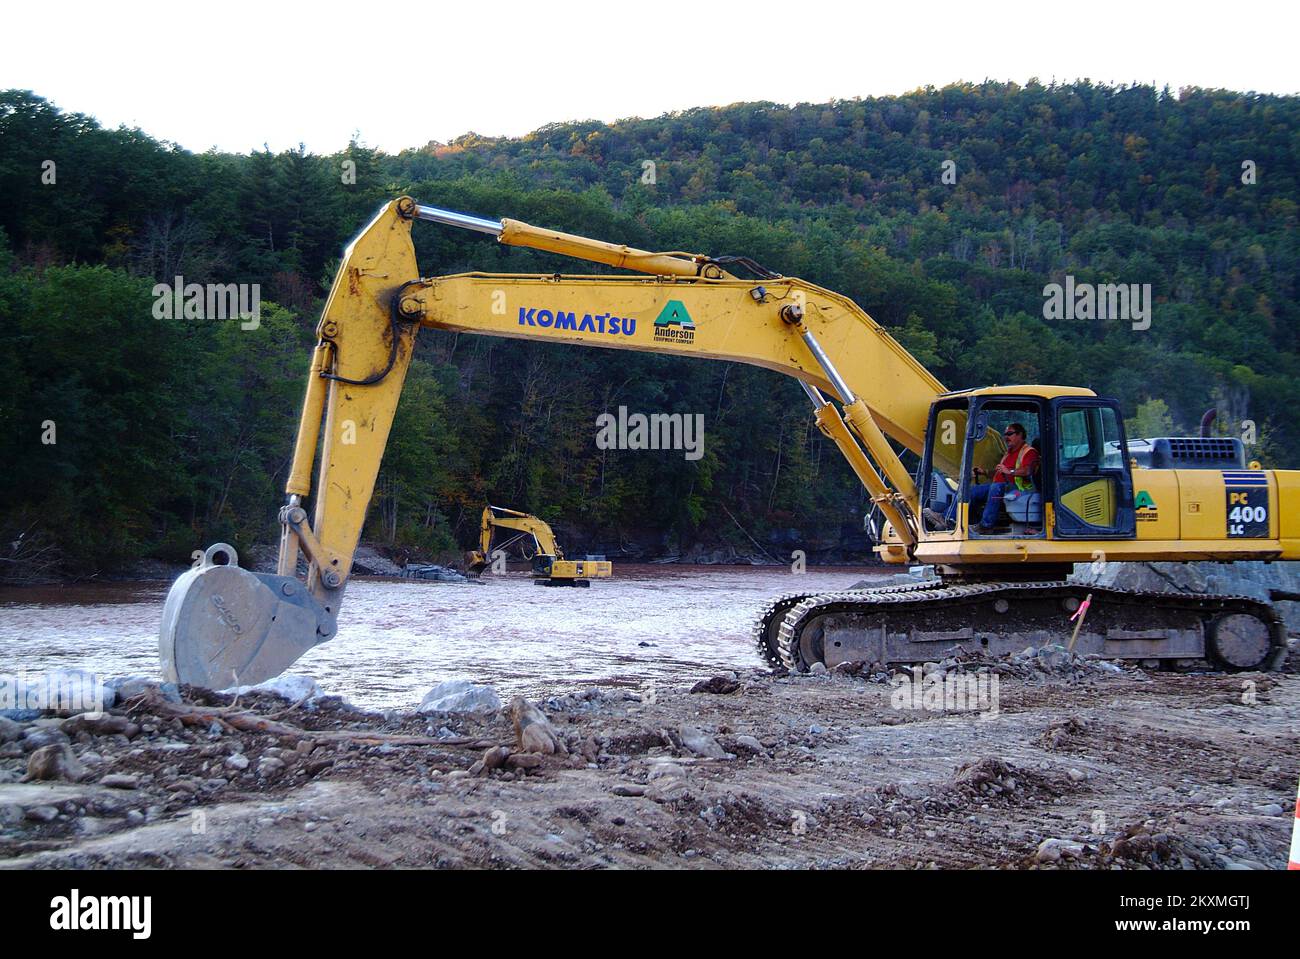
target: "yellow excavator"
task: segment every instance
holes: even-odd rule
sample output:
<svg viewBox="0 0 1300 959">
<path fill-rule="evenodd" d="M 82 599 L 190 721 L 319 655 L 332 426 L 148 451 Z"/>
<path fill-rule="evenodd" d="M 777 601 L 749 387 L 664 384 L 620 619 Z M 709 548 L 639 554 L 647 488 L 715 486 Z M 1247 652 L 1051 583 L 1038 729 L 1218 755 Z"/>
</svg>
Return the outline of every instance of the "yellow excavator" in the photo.
<svg viewBox="0 0 1300 959">
<path fill-rule="evenodd" d="M 539 585 L 589 587 L 592 578 L 608 578 L 612 576 L 612 564 L 607 560 L 591 558 L 580 560 L 566 560 L 548 523 L 531 514 L 489 505 L 484 508 L 481 519 L 480 548 L 466 555 L 466 573 L 478 577 L 489 567 L 496 550 L 502 554 L 512 546 L 518 545 L 525 558 L 531 561 L 534 581 Z M 499 543 L 494 551 L 492 544 L 494 532 L 499 529 L 512 531 L 516 534 Z"/>
<path fill-rule="evenodd" d="M 337 632 L 337 616 L 419 327 L 754 364 L 789 375 L 801 383 L 820 431 L 835 444 L 868 491 L 879 517 L 877 551 L 886 564 L 929 564 L 936 578 L 895 586 L 783 597 L 764 611 L 753 631 L 760 654 L 793 671 L 848 661 L 909 662 L 931 660 L 955 644 L 997 655 L 1057 640 L 1089 594 L 1093 597 L 1075 641 L 1075 651 L 1167 665 L 1210 664 L 1229 669 L 1276 668 L 1287 652 L 1285 625 L 1269 603 L 1235 596 L 1152 593 L 1066 581 L 1076 562 L 1286 560 L 1300 558 L 1300 472 L 1276 470 L 1138 469 L 1128 453 L 1119 403 L 1081 387 L 1010 385 L 950 392 L 860 307 L 837 293 L 769 271 L 746 257 L 644 251 L 506 220 L 490 220 L 419 204 L 403 196 L 386 204 L 347 247 L 319 324 L 283 508 L 277 573 L 254 573 L 238 568 L 232 548 L 219 543 L 174 583 L 165 604 L 159 647 L 164 673 L 174 680 L 216 688 L 267 679 Z M 634 271 L 630 275 L 478 274 L 420 277 L 411 234 L 417 220 L 480 232 L 501 242 Z M 1014 424 L 1038 453 L 1034 474 L 1007 485 L 991 525 L 971 509 L 983 486 L 974 471 L 995 468 Z M 306 508 L 318 446 L 320 451 L 312 520 Z M 295 575 L 300 551 L 308 561 L 305 580 Z"/>
</svg>

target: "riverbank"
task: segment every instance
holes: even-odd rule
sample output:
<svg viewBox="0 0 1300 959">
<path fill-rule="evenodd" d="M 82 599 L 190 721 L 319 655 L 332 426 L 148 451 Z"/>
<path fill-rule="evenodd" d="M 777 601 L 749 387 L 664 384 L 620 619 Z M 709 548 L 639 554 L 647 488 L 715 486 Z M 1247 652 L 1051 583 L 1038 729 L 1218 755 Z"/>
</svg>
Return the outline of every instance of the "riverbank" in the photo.
<svg viewBox="0 0 1300 959">
<path fill-rule="evenodd" d="M 661 551 L 642 549 L 630 554 L 613 551 L 600 554 L 619 565 L 646 565 L 787 568 L 795 564 L 795 557 L 784 558 L 784 553 L 775 548 L 770 552 L 699 544 L 689 549 Z M 188 564 L 171 563 L 151 558 L 129 561 L 114 568 L 93 574 L 61 575 L 11 568 L 4 568 L 0 589 L 49 586 L 81 586 L 99 583 L 150 583 L 173 580 L 188 568 Z M 464 566 L 463 556 L 452 553 L 433 555 L 409 554 L 373 543 L 361 543 L 354 556 L 353 576 L 403 577 L 405 565 L 439 565 L 460 571 Z M 803 552 L 801 564 L 815 568 L 841 568 L 849 566 L 866 570 L 882 568 L 882 564 L 869 548 L 857 550 L 835 547 Z M 253 571 L 274 572 L 277 566 L 278 544 L 258 544 L 240 556 L 240 565 Z M 517 558 L 511 560 L 511 566 L 526 567 L 527 563 Z"/>
</svg>

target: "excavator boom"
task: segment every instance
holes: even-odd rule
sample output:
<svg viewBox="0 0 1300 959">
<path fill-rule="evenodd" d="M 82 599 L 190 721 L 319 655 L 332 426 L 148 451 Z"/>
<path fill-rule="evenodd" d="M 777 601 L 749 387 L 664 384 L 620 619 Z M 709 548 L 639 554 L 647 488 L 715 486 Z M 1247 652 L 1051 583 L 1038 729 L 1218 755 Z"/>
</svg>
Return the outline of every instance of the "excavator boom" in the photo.
<svg viewBox="0 0 1300 959">
<path fill-rule="evenodd" d="M 480 532 L 480 547 L 478 554 L 485 558 L 490 558 L 492 537 L 495 529 L 513 530 L 532 540 L 534 552 L 564 558 L 551 528 L 546 522 L 535 516 L 514 510 L 489 505 L 485 507 L 481 517 Z"/>
</svg>

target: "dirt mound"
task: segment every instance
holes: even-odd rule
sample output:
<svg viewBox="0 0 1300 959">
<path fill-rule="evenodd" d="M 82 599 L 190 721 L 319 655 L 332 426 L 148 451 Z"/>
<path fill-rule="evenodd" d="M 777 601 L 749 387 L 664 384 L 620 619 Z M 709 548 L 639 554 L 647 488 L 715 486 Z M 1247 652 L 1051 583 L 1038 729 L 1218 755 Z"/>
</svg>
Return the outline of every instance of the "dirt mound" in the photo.
<svg viewBox="0 0 1300 959">
<path fill-rule="evenodd" d="M 1075 717 L 1068 717 L 1064 719 L 1052 722 L 1039 738 L 1041 744 L 1046 750 L 1054 751 L 1077 748 L 1079 740 L 1087 730 L 1087 725 Z"/>
<path fill-rule="evenodd" d="M 705 693 L 721 695 L 727 695 L 735 692 L 741 688 L 738 680 L 732 677 L 722 676 L 715 676 L 705 680 L 700 681 L 690 688 L 690 693 L 694 694 Z"/>
<path fill-rule="evenodd" d="M 970 798 L 986 799 L 999 797 L 1009 800 L 1038 800 L 1061 796 L 1068 791 L 1067 778 L 1050 775 L 1040 771 L 1017 767 L 997 757 L 985 757 L 962 765 L 955 771 L 948 784 L 953 793 Z"/>
</svg>

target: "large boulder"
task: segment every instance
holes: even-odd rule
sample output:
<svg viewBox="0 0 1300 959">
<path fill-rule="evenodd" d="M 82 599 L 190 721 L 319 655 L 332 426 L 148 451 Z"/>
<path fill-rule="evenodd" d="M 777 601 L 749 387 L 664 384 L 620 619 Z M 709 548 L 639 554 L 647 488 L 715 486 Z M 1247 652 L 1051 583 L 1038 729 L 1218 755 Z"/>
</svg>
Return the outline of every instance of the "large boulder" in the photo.
<svg viewBox="0 0 1300 959">
<path fill-rule="evenodd" d="M 46 781 L 57 780 L 72 782 L 79 782 L 90 775 L 87 769 L 77 758 L 67 744 L 57 743 L 40 747 L 29 755 L 26 775 L 22 778 L 24 782 L 36 780 Z"/>
<path fill-rule="evenodd" d="M 567 749 L 554 727 L 539 709 L 522 697 L 516 697 L 512 703 L 512 715 L 518 750 L 523 753 L 563 754 L 567 753 Z"/>
<path fill-rule="evenodd" d="M 682 745 L 691 752 L 702 757 L 714 759 L 732 758 L 713 737 L 696 727 L 688 725 L 682 725 L 679 730 L 679 735 Z"/>
<path fill-rule="evenodd" d="M 501 709 L 502 703 L 496 691 L 491 686 L 478 686 L 466 680 L 450 680 L 438 684 L 425 695 L 417 711 L 421 713 L 449 714 L 454 713 L 491 713 Z"/>
<path fill-rule="evenodd" d="M 15 742 L 23 738 L 24 732 L 24 726 L 18 722 L 0 715 L 0 744 Z"/>
<path fill-rule="evenodd" d="M 242 696 L 252 693 L 263 693 L 273 695 L 292 703 L 309 702 L 324 696 L 324 692 L 312 677 L 303 675 L 285 674 L 265 681 L 259 684 L 241 686 L 223 690 L 224 693 Z"/>
</svg>

